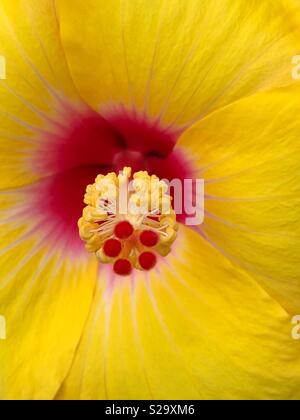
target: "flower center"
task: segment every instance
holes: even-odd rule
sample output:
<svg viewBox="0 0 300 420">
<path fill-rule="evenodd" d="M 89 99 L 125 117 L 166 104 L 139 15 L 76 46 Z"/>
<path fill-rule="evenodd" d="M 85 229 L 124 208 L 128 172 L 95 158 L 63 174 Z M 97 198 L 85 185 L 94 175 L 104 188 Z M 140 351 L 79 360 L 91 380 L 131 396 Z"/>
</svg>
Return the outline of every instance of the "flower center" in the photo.
<svg viewBox="0 0 300 420">
<path fill-rule="evenodd" d="M 155 175 L 150 176 L 147 172 L 137 172 L 132 175 L 132 168 L 125 167 L 118 175 L 114 172 L 104 175 L 100 175 L 96 178 L 95 183 L 87 187 L 84 199 L 86 206 L 78 223 L 80 237 L 85 242 L 87 251 L 95 254 L 102 264 L 113 264 L 114 272 L 119 275 L 130 275 L 133 269 L 149 271 L 155 267 L 159 256 L 163 257 L 169 254 L 177 235 L 177 228 L 176 216 L 171 204 L 172 199 L 168 192 L 168 186 Z"/>
<path fill-rule="evenodd" d="M 84 205 L 82 199 L 87 185 L 92 184 L 98 174 L 106 175 L 111 172 L 119 173 L 125 166 L 131 166 L 132 172 L 145 171 L 167 181 L 180 180 L 184 190 L 184 180 L 194 178 L 194 169 L 190 158 L 176 143 L 181 131 L 178 127 L 167 128 L 154 119 L 116 105 L 102 110 L 103 116 L 82 104 L 78 106 L 65 101 L 56 112 L 57 124 L 46 125 L 40 134 L 34 152 L 30 154 L 26 164 L 39 180 L 26 189 L 26 202 L 24 212 L 34 218 L 43 231 L 48 243 L 60 248 L 72 258 L 84 257 L 86 254 L 78 233 L 77 223 L 82 214 Z M 185 213 L 180 211 L 174 206 L 178 222 L 185 223 Z M 170 192 L 175 197 L 172 187 Z"/>
</svg>

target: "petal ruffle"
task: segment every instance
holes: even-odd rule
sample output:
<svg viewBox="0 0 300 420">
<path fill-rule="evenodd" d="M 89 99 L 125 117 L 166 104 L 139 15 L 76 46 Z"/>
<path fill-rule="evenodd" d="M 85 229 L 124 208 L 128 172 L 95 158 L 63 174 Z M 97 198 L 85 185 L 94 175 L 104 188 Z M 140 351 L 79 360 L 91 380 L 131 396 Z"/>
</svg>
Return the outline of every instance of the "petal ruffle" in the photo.
<svg viewBox="0 0 300 420">
<path fill-rule="evenodd" d="M 131 281 L 110 276 L 102 273 L 90 318 L 71 370 L 57 397 L 63 399 L 199 399 L 225 398 L 230 399 L 299 398 L 300 380 L 300 362 L 299 343 L 291 339 L 291 326 L 290 319 L 281 307 L 275 302 L 243 271 L 234 266 L 196 233 L 182 226 L 174 255 L 169 258 L 168 265 L 162 265 L 157 273 L 150 273 L 148 277 L 139 274 Z"/>
<path fill-rule="evenodd" d="M 298 88 L 293 87 L 265 93 L 258 94 L 216 112 L 193 127 L 182 136 L 178 144 L 195 156 L 199 177 L 206 179 L 205 223 L 198 229 L 216 248 L 255 277 L 278 302 L 292 314 L 298 313 L 300 306 L 300 215 L 299 211 L 300 183 L 300 145 L 299 141 L 300 123 L 300 100 Z"/>
<path fill-rule="evenodd" d="M 276 2 L 270 7 L 269 1 L 219 0 L 173 0 L 169 1 L 153 0 L 112 0 L 108 2 L 97 0 L 73 0 L 71 8 L 68 0 L 59 0 L 57 4 L 62 39 L 73 78 L 84 99 L 96 108 L 117 104 L 132 106 L 170 124 L 190 124 L 219 107 L 255 92 L 291 83 L 291 59 L 299 50 L 299 28 L 294 23 L 288 9 L 281 0 Z"/>
</svg>

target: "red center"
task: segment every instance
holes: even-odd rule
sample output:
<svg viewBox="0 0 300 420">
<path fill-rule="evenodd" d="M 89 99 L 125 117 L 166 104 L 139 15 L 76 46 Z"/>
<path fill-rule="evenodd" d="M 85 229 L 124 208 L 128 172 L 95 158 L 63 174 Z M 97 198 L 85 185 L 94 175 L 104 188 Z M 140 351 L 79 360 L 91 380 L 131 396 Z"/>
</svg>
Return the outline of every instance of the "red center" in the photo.
<svg viewBox="0 0 300 420">
<path fill-rule="evenodd" d="M 84 248 L 78 234 L 77 221 L 81 216 L 84 205 L 83 198 L 87 185 L 92 184 L 98 174 L 106 174 L 110 172 L 117 172 L 125 166 L 131 166 L 134 171 L 146 170 L 162 179 L 191 179 L 191 168 L 182 152 L 175 147 L 180 131 L 170 130 L 160 126 L 156 121 L 152 121 L 135 113 L 130 113 L 123 110 L 116 110 L 104 117 L 89 108 L 78 110 L 66 103 L 64 111 L 58 118 L 58 124 L 45 129 L 38 149 L 29 163 L 36 174 L 41 180 L 28 189 L 27 198 L 31 197 L 28 207 L 28 214 L 38 220 L 47 236 L 47 241 L 52 238 L 53 243 L 60 243 L 66 251 L 75 256 L 77 251 L 83 252 Z M 116 236 L 121 239 L 126 238 L 132 234 L 129 225 L 119 227 Z M 155 239 L 148 237 L 145 241 L 151 245 Z"/>
</svg>

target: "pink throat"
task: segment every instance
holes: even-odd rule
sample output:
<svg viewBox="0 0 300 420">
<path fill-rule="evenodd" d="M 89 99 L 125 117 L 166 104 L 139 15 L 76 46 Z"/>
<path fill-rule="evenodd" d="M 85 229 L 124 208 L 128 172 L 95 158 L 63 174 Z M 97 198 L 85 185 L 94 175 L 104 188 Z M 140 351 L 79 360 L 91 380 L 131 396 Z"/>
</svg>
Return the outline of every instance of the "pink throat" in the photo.
<svg viewBox="0 0 300 420">
<path fill-rule="evenodd" d="M 83 245 L 78 234 L 77 222 L 81 216 L 84 205 L 83 198 L 87 185 L 93 183 L 97 175 L 112 172 L 117 172 L 125 166 L 131 166 L 134 172 L 144 170 L 163 179 L 191 179 L 193 171 L 182 151 L 176 147 L 176 142 L 180 134 L 180 130 L 165 129 L 158 122 L 120 108 L 106 114 L 105 118 L 88 107 L 79 111 L 68 105 L 58 123 L 50 126 L 47 131 L 43 132 L 39 147 L 30 163 L 30 167 L 40 176 L 40 181 L 30 188 L 29 194 L 31 198 L 27 210 L 32 217 L 36 217 L 43 228 L 44 235 L 46 226 L 46 239 L 60 244 L 64 249 L 72 254 L 76 255 L 84 250 Z"/>
</svg>

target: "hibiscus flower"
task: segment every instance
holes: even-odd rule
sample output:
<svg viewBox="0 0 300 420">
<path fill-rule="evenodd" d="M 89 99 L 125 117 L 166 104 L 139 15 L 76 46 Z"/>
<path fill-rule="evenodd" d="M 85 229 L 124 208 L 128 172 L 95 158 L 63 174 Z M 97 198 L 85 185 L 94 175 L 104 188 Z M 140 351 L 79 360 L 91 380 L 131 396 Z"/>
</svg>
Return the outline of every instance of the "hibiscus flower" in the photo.
<svg viewBox="0 0 300 420">
<path fill-rule="evenodd" d="M 291 337 L 292 319 L 300 310 L 300 163 L 300 99 L 298 83 L 292 78 L 292 58 L 299 54 L 300 42 L 299 10 L 293 0 L 191 0 L 2 0 L 0 7 L 0 53 L 7 77 L 0 81 L 0 148 L 1 245 L 0 254 L 0 312 L 6 323 L 6 340 L 0 340 L 0 398 L 9 399 L 298 399 L 300 395 L 300 343 Z M 140 224 L 130 218 L 97 220 L 97 200 L 102 197 L 100 181 L 116 176 L 123 169 L 154 179 L 205 180 L 205 219 L 201 225 L 187 226 L 185 215 L 173 213 L 163 220 L 158 209 Z"/>
</svg>

